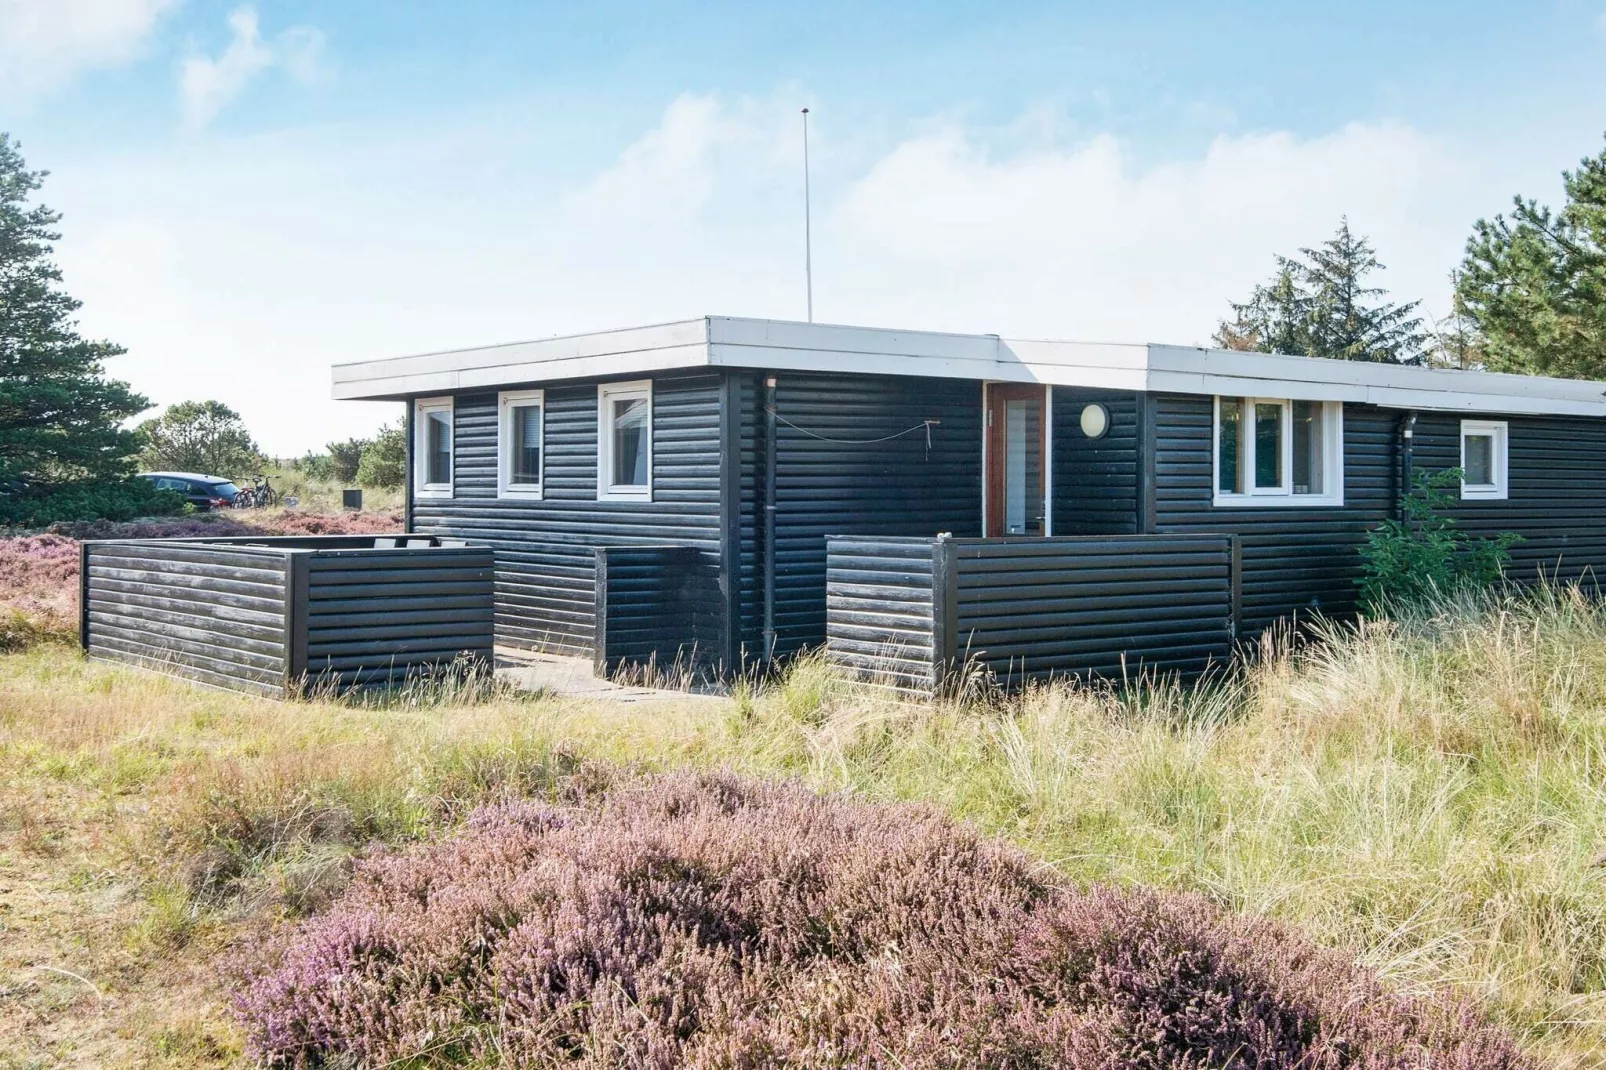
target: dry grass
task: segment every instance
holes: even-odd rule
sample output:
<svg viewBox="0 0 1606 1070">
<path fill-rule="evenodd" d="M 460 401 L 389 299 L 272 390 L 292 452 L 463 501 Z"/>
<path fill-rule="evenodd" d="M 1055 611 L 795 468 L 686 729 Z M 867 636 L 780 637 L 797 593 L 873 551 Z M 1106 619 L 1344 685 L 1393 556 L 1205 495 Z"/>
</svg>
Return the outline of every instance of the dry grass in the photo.
<svg viewBox="0 0 1606 1070">
<path fill-rule="evenodd" d="M 452 825 L 475 802 L 544 791 L 577 755 L 662 767 L 699 766 L 791 775 L 872 798 L 925 800 L 1016 842 L 1069 875 L 1197 890 L 1231 908 L 1295 922 L 1323 943 L 1349 949 L 1407 990 L 1443 985 L 1480 998 L 1536 1052 L 1559 1066 L 1606 1067 L 1606 611 L 1561 591 L 1531 601 L 1495 600 L 1335 635 L 1297 655 L 1275 650 L 1239 684 L 1197 693 L 1166 687 L 1125 694 L 1058 686 L 1000 704 L 901 705 L 845 685 L 808 661 L 771 689 L 741 688 L 730 700 L 678 699 L 624 706 L 483 690 L 376 705 L 284 704 L 204 691 L 150 674 L 87 663 L 48 645 L 0 661 L 0 1065 L 221 1065 L 237 1057 L 239 1039 L 221 1013 L 213 960 L 245 935 L 322 905 L 341 887 L 351 858 L 373 841 L 404 842 Z"/>
</svg>

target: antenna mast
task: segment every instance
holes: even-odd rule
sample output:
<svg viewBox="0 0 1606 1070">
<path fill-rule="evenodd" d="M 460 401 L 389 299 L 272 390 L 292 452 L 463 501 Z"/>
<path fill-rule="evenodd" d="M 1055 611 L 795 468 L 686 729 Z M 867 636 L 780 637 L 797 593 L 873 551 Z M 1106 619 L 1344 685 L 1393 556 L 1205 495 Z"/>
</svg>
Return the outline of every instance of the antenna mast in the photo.
<svg viewBox="0 0 1606 1070">
<path fill-rule="evenodd" d="M 808 322 L 813 323 L 812 288 L 811 221 L 810 204 L 808 137 L 808 118 L 809 110 L 806 106 L 802 111 L 803 157 L 805 193 L 805 256 L 807 315 Z"/>
</svg>

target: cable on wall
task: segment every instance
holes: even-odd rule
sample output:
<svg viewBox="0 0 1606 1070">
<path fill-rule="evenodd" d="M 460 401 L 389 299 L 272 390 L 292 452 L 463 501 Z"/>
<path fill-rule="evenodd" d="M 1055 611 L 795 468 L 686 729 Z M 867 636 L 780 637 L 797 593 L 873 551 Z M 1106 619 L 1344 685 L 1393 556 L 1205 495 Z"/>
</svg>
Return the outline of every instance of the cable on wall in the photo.
<svg viewBox="0 0 1606 1070">
<path fill-rule="evenodd" d="M 779 422 L 813 439 L 835 444 L 856 445 L 878 444 L 900 438 L 924 429 L 926 437 L 926 448 L 929 452 L 931 446 L 931 427 L 940 424 L 941 420 L 929 419 L 899 432 L 875 438 L 859 439 L 848 439 L 829 437 L 809 430 L 783 417 L 773 408 L 765 408 L 766 412 L 771 415 Z"/>
</svg>

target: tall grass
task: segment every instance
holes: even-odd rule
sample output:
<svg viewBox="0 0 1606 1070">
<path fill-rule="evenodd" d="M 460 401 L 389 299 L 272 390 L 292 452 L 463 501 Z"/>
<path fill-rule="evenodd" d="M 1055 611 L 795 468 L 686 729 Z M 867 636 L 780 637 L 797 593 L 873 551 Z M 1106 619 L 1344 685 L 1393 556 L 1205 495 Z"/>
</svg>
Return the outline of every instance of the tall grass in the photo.
<svg viewBox="0 0 1606 1070">
<path fill-rule="evenodd" d="M 315 909 L 340 887 L 352 856 L 374 841 L 405 842 L 455 825 L 476 803 L 544 792 L 582 756 L 657 768 L 689 766 L 786 775 L 875 799 L 923 800 L 1012 841 L 1070 878 L 1195 890 L 1229 909 L 1297 924 L 1321 943 L 1347 950 L 1409 993 L 1443 986 L 1482 1000 L 1533 1049 L 1558 1065 L 1606 1067 L 1606 610 L 1572 589 L 1469 596 L 1357 626 L 1328 625 L 1315 640 L 1272 642 L 1243 673 L 1193 688 L 1151 682 L 1127 690 L 1056 683 L 1005 701 L 906 704 L 841 681 L 808 659 L 771 684 L 751 684 L 725 703 L 689 698 L 621 705 L 484 689 L 380 706 L 323 702 L 284 704 L 200 691 L 161 677 L 85 663 L 51 647 L 0 659 L 0 769 L 12 795 L 47 807 L 66 790 L 88 797 L 139 801 L 118 810 L 117 857 L 141 874 L 156 922 L 140 947 L 183 947 L 196 931 Z"/>
</svg>

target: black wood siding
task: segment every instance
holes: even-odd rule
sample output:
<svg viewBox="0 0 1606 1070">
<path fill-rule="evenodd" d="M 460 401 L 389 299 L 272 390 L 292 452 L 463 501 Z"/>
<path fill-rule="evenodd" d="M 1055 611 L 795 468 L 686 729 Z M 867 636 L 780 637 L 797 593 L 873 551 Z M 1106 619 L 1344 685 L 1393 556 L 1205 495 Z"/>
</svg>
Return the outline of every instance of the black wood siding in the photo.
<svg viewBox="0 0 1606 1070">
<path fill-rule="evenodd" d="M 1053 391 L 1052 490 L 1053 535 L 1137 534 L 1138 530 L 1139 459 L 1138 394 L 1056 386 Z M 1080 430 L 1080 416 L 1086 404 L 1101 403 L 1110 414 L 1110 428 L 1102 438 L 1090 439 Z"/>
<path fill-rule="evenodd" d="M 1468 419 L 1507 421 L 1509 454 L 1508 500 L 1459 500 L 1452 511 L 1462 529 L 1485 536 L 1514 531 L 1525 540 L 1512 548 L 1512 577 L 1527 582 L 1544 575 L 1568 581 L 1587 577 L 1598 582 L 1606 573 L 1606 427 L 1606 420 L 1559 417 L 1544 418 L 1479 414 Z M 1422 412 L 1416 425 L 1414 464 L 1418 471 L 1460 466 L 1460 416 Z"/>
<path fill-rule="evenodd" d="M 943 531 L 959 536 L 980 534 L 981 468 L 981 383 L 972 381 L 928 378 L 780 373 L 776 373 L 777 431 L 776 606 L 777 654 L 786 655 L 823 643 L 826 636 L 826 535 L 931 536 Z M 744 621 L 743 640 L 749 650 L 761 649 L 759 590 L 749 591 L 751 612 Z M 763 466 L 760 450 L 742 480 L 762 486 Z M 764 417 L 756 400 L 743 421 L 761 430 Z M 929 429 L 911 430 L 927 420 L 938 421 Z"/>
<path fill-rule="evenodd" d="M 1357 551 L 1367 531 L 1394 513 L 1395 503 L 1398 412 L 1347 404 L 1344 411 L 1345 505 L 1340 508 L 1283 507 L 1245 508 L 1212 506 L 1212 397 L 1162 395 L 1155 397 L 1155 530 L 1162 533 L 1233 532 L 1242 535 L 1242 625 L 1247 632 L 1257 632 L 1282 617 L 1299 617 L 1318 610 L 1331 616 L 1355 611 L 1359 560 Z"/>
<path fill-rule="evenodd" d="M 933 539 L 835 536 L 827 539 L 827 656 L 830 663 L 873 682 L 915 692 L 930 691 L 936 683 L 936 651 Z"/>
<path fill-rule="evenodd" d="M 652 667 L 661 670 L 696 670 L 721 661 L 720 642 L 724 614 L 718 577 L 707 556 L 692 546 L 659 547 L 599 547 L 596 551 L 595 613 L 598 627 L 594 662 L 598 674 L 607 676 L 624 666 Z"/>
<path fill-rule="evenodd" d="M 590 656 L 594 648 L 596 546 L 677 544 L 695 547 L 708 556 L 710 568 L 718 570 L 720 547 L 720 378 L 718 373 L 655 377 L 653 397 L 653 500 L 649 502 L 597 502 L 597 381 L 546 386 L 544 489 L 541 502 L 496 498 L 497 392 L 478 392 L 455 397 L 454 498 L 414 500 L 410 526 L 420 531 L 465 538 L 494 547 L 496 554 L 496 624 L 499 643 Z"/>
<path fill-rule="evenodd" d="M 282 552 L 241 547 L 200 546 L 190 542 L 92 542 L 84 544 L 82 586 L 86 629 L 81 641 L 91 657 L 139 664 L 228 689 L 267 694 L 282 694 L 287 680 L 290 627 L 287 592 L 288 560 Z"/>
</svg>

